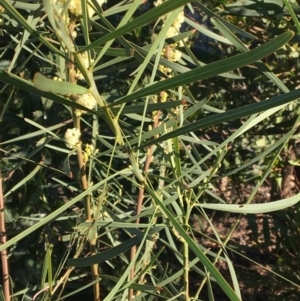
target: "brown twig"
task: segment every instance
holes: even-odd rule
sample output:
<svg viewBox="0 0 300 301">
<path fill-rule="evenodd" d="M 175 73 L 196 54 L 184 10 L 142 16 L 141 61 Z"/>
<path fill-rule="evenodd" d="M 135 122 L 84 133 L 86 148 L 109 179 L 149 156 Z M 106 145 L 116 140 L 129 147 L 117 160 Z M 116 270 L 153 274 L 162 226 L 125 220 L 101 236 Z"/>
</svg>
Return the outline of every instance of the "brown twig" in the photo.
<svg viewBox="0 0 300 301">
<path fill-rule="evenodd" d="M 3 290 L 5 298 L 6 301 L 10 301 L 10 290 L 9 273 L 8 262 L 7 251 L 6 249 L 2 251 L 1 250 L 2 271 L 3 286 Z M 1 169 L 0 172 L 0 244 L 4 244 L 6 241 L 6 230 L 5 226 L 4 209 L 5 209 L 4 204 L 3 191 L 2 184 L 2 180 Z"/>
</svg>

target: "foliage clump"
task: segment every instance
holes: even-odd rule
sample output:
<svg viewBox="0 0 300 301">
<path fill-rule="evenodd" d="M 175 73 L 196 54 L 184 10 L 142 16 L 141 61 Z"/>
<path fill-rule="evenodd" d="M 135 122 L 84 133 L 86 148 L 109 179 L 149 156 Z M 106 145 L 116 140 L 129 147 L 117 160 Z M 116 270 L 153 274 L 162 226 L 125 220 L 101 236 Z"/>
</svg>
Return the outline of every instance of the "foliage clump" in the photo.
<svg viewBox="0 0 300 301">
<path fill-rule="evenodd" d="M 296 300 L 299 287 L 296 269 L 299 255 L 298 236 L 298 175 L 299 73 L 297 62 L 298 45 L 292 33 L 300 26 L 295 14 L 299 13 L 298 6 L 285 1 L 283 6 L 275 4 L 272 15 L 265 2 L 255 6 L 245 2 L 214 1 L 204 4 L 199 1 L 169 0 L 123 2 L 95 0 L 86 1 L 44 0 L 33 3 L 4 1 L 0 9 L 0 151 L 1 155 L 0 224 L 4 299 L 20 300 L 24 297 L 43 300 L 78 299 L 86 298 L 97 300 L 196 300 L 200 299 L 231 300 Z"/>
</svg>

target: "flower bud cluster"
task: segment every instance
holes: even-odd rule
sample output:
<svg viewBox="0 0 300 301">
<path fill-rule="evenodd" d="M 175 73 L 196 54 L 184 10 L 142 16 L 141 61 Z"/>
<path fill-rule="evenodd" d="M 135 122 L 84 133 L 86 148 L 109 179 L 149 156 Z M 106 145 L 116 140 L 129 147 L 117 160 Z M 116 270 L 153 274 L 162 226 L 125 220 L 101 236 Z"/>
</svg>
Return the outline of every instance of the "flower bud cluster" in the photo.
<svg viewBox="0 0 300 301">
<path fill-rule="evenodd" d="M 71 149 L 76 148 L 77 146 L 80 142 L 80 138 L 81 134 L 80 130 L 76 128 L 71 128 L 73 129 L 67 129 L 67 130 L 64 137 L 66 142 L 66 146 Z"/>
<path fill-rule="evenodd" d="M 78 99 L 76 100 L 76 104 L 77 103 L 91 110 L 94 109 L 97 103 L 95 99 L 92 95 L 91 93 L 89 93 L 85 94 L 79 95 Z M 78 118 L 79 117 L 83 114 L 87 112 L 79 109 L 75 109 L 75 114 Z"/>
</svg>

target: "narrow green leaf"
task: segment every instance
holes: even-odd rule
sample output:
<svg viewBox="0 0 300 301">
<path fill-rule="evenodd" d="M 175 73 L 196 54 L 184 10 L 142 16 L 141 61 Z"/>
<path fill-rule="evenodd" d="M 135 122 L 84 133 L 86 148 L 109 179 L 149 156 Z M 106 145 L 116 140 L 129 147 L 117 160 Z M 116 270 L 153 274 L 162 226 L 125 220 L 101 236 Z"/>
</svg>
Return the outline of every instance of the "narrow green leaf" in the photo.
<svg viewBox="0 0 300 301">
<path fill-rule="evenodd" d="M 113 105 L 119 104 L 150 95 L 156 94 L 162 91 L 166 90 L 194 82 L 200 80 L 206 79 L 220 74 L 226 72 L 251 64 L 269 55 L 284 45 L 293 37 L 294 33 L 289 31 L 282 34 L 261 46 L 254 49 L 246 53 L 239 54 L 235 56 L 217 61 L 207 65 L 196 68 L 190 71 L 156 83 L 145 88 L 132 93 L 117 100 Z"/>
<path fill-rule="evenodd" d="M 208 37 L 214 40 L 222 43 L 231 45 L 231 41 L 229 40 L 225 37 L 221 36 L 210 29 L 208 29 L 205 27 L 199 24 L 199 23 L 197 20 L 196 22 L 188 18 L 186 18 L 185 22 L 189 25 L 194 28 L 199 32 Z"/>
<path fill-rule="evenodd" d="M 82 267 L 90 266 L 94 264 L 99 264 L 119 255 L 123 253 L 132 247 L 140 243 L 142 239 L 141 237 L 136 236 L 124 242 L 117 246 L 107 250 L 100 253 L 86 258 L 72 259 L 67 260 L 67 263 L 69 266 Z"/>
<path fill-rule="evenodd" d="M 168 101 L 170 102 L 158 103 L 148 104 L 147 108 L 146 106 L 146 109 L 144 105 L 132 105 L 124 108 L 121 113 L 122 115 L 124 114 L 128 114 L 133 113 L 140 114 L 144 112 L 144 111 L 147 113 L 152 112 L 158 110 L 164 110 L 176 107 L 182 105 L 182 101 Z M 111 109 L 114 114 L 118 113 L 119 109 L 119 107 L 115 108 L 113 108 Z M 101 115 L 104 113 L 100 112 Z"/>
<path fill-rule="evenodd" d="M 33 85 L 38 89 L 45 92 L 51 92 L 51 93 L 67 95 L 72 94 L 85 94 L 90 92 L 87 88 L 68 82 L 62 81 L 58 81 L 48 78 L 40 73 L 41 72 L 37 72 L 34 76 L 33 81 Z"/>
<path fill-rule="evenodd" d="M 30 124 L 35 127 L 40 129 L 41 130 L 45 132 L 43 133 L 47 133 L 52 136 L 58 140 L 60 140 L 60 137 L 58 136 L 53 132 L 47 128 L 43 126 L 38 123 L 31 120 L 27 118 L 24 118 L 24 121 Z"/>
<path fill-rule="evenodd" d="M 257 37 L 235 26 L 229 22 L 221 18 L 220 18 L 218 14 L 216 14 L 210 10 L 203 4 L 202 5 L 199 1 L 195 1 L 194 4 L 204 13 L 211 18 L 216 18 L 221 21 L 222 21 L 225 26 L 231 30 L 236 33 L 240 36 L 251 40 L 255 40 L 256 38 Z"/>
<path fill-rule="evenodd" d="M 42 167 L 41 165 L 37 165 L 28 175 L 19 182 L 4 195 L 4 198 L 8 196 L 22 186 L 27 183 L 30 179 L 34 177 L 34 176 Z"/>
<path fill-rule="evenodd" d="M 203 208 L 222 211 L 235 213 L 250 214 L 256 214 L 267 213 L 281 210 L 287 208 L 296 204 L 300 201 L 300 193 L 298 193 L 298 194 L 292 197 L 285 199 L 282 200 L 265 203 L 257 204 L 244 204 L 246 205 L 240 204 L 199 204 L 198 206 Z"/>
<path fill-rule="evenodd" d="M 298 18 L 295 13 L 292 7 L 293 4 L 292 3 L 290 4 L 291 1 L 283 0 L 285 6 L 287 11 L 288 11 L 292 18 L 297 28 L 298 34 L 300 33 L 300 24 Z M 293 7 L 296 8 L 296 7 L 295 3 Z M 298 14 L 299 12 L 299 5 L 298 7 Z"/>
<path fill-rule="evenodd" d="M 70 119 L 71 120 L 67 120 L 63 123 L 60 123 L 58 124 L 47 128 L 47 130 L 46 132 L 46 128 L 42 127 L 41 126 L 42 130 L 40 130 L 33 132 L 20 136 L 18 136 L 14 138 L 0 143 L 0 145 L 8 144 L 10 143 L 14 143 L 18 141 L 30 139 L 37 136 L 42 135 L 43 135 L 48 131 L 51 132 L 51 136 L 55 135 L 53 134 L 52 131 L 60 128 L 65 126 L 69 123 L 73 121 Z"/>
</svg>

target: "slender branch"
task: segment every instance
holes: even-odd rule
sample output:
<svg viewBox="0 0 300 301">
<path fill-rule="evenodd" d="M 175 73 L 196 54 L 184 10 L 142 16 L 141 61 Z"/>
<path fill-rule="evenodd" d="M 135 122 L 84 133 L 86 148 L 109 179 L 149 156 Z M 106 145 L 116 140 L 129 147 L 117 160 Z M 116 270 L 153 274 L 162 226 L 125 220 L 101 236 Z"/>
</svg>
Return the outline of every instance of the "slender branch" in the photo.
<svg viewBox="0 0 300 301">
<path fill-rule="evenodd" d="M 154 145 L 151 145 L 148 149 L 148 151 L 146 159 L 144 166 L 144 173 L 147 174 L 151 163 L 152 161 L 154 149 Z M 136 208 L 136 215 L 139 215 L 141 211 L 145 192 L 144 186 L 140 186 L 139 193 Z M 155 128 L 159 125 L 159 121 L 160 111 L 157 111 L 157 112 L 154 118 L 153 124 L 153 128 Z M 130 257 L 130 261 L 134 260 L 136 253 L 136 246 L 135 246 L 131 248 Z M 134 292 L 131 288 L 128 293 L 128 300 L 132 299 L 134 295 Z M 133 266 L 130 272 L 130 279 L 134 279 L 135 270 L 134 266 Z M 141 218 L 137 218 L 136 220 L 136 224 L 139 224 Z"/>
<path fill-rule="evenodd" d="M 6 249 L 2 251 L 1 252 L 2 270 L 3 288 L 5 299 L 6 301 L 10 301 L 10 290 L 9 273 L 8 262 L 7 251 Z M 3 192 L 2 183 L 2 179 L 1 168 L 0 171 L 0 244 L 2 244 L 6 243 L 6 230 L 5 226 L 4 209 L 5 209 L 4 204 Z"/>
<path fill-rule="evenodd" d="M 79 178 L 81 187 L 83 191 L 88 189 L 88 183 L 86 173 L 86 164 L 83 157 L 81 145 L 80 143 L 77 147 L 77 155 L 79 170 Z M 87 221 L 92 221 L 93 217 L 91 211 L 91 196 L 87 195 L 85 198 L 85 212 Z M 97 233 L 95 233 L 93 238 L 89 240 L 90 248 L 90 254 L 91 256 L 96 254 Z M 100 284 L 98 280 L 93 286 L 94 297 L 94 301 L 100 301 Z M 75 68 L 74 64 L 70 64 L 69 69 L 69 81 L 76 84 L 77 81 L 75 77 Z M 93 264 L 91 267 L 91 272 L 93 281 L 99 279 L 98 264 Z M 73 121 L 74 127 L 80 130 L 80 117 L 75 116 L 74 110 L 72 111 L 73 117 Z M 76 95 L 71 96 L 75 101 Z"/>
</svg>

